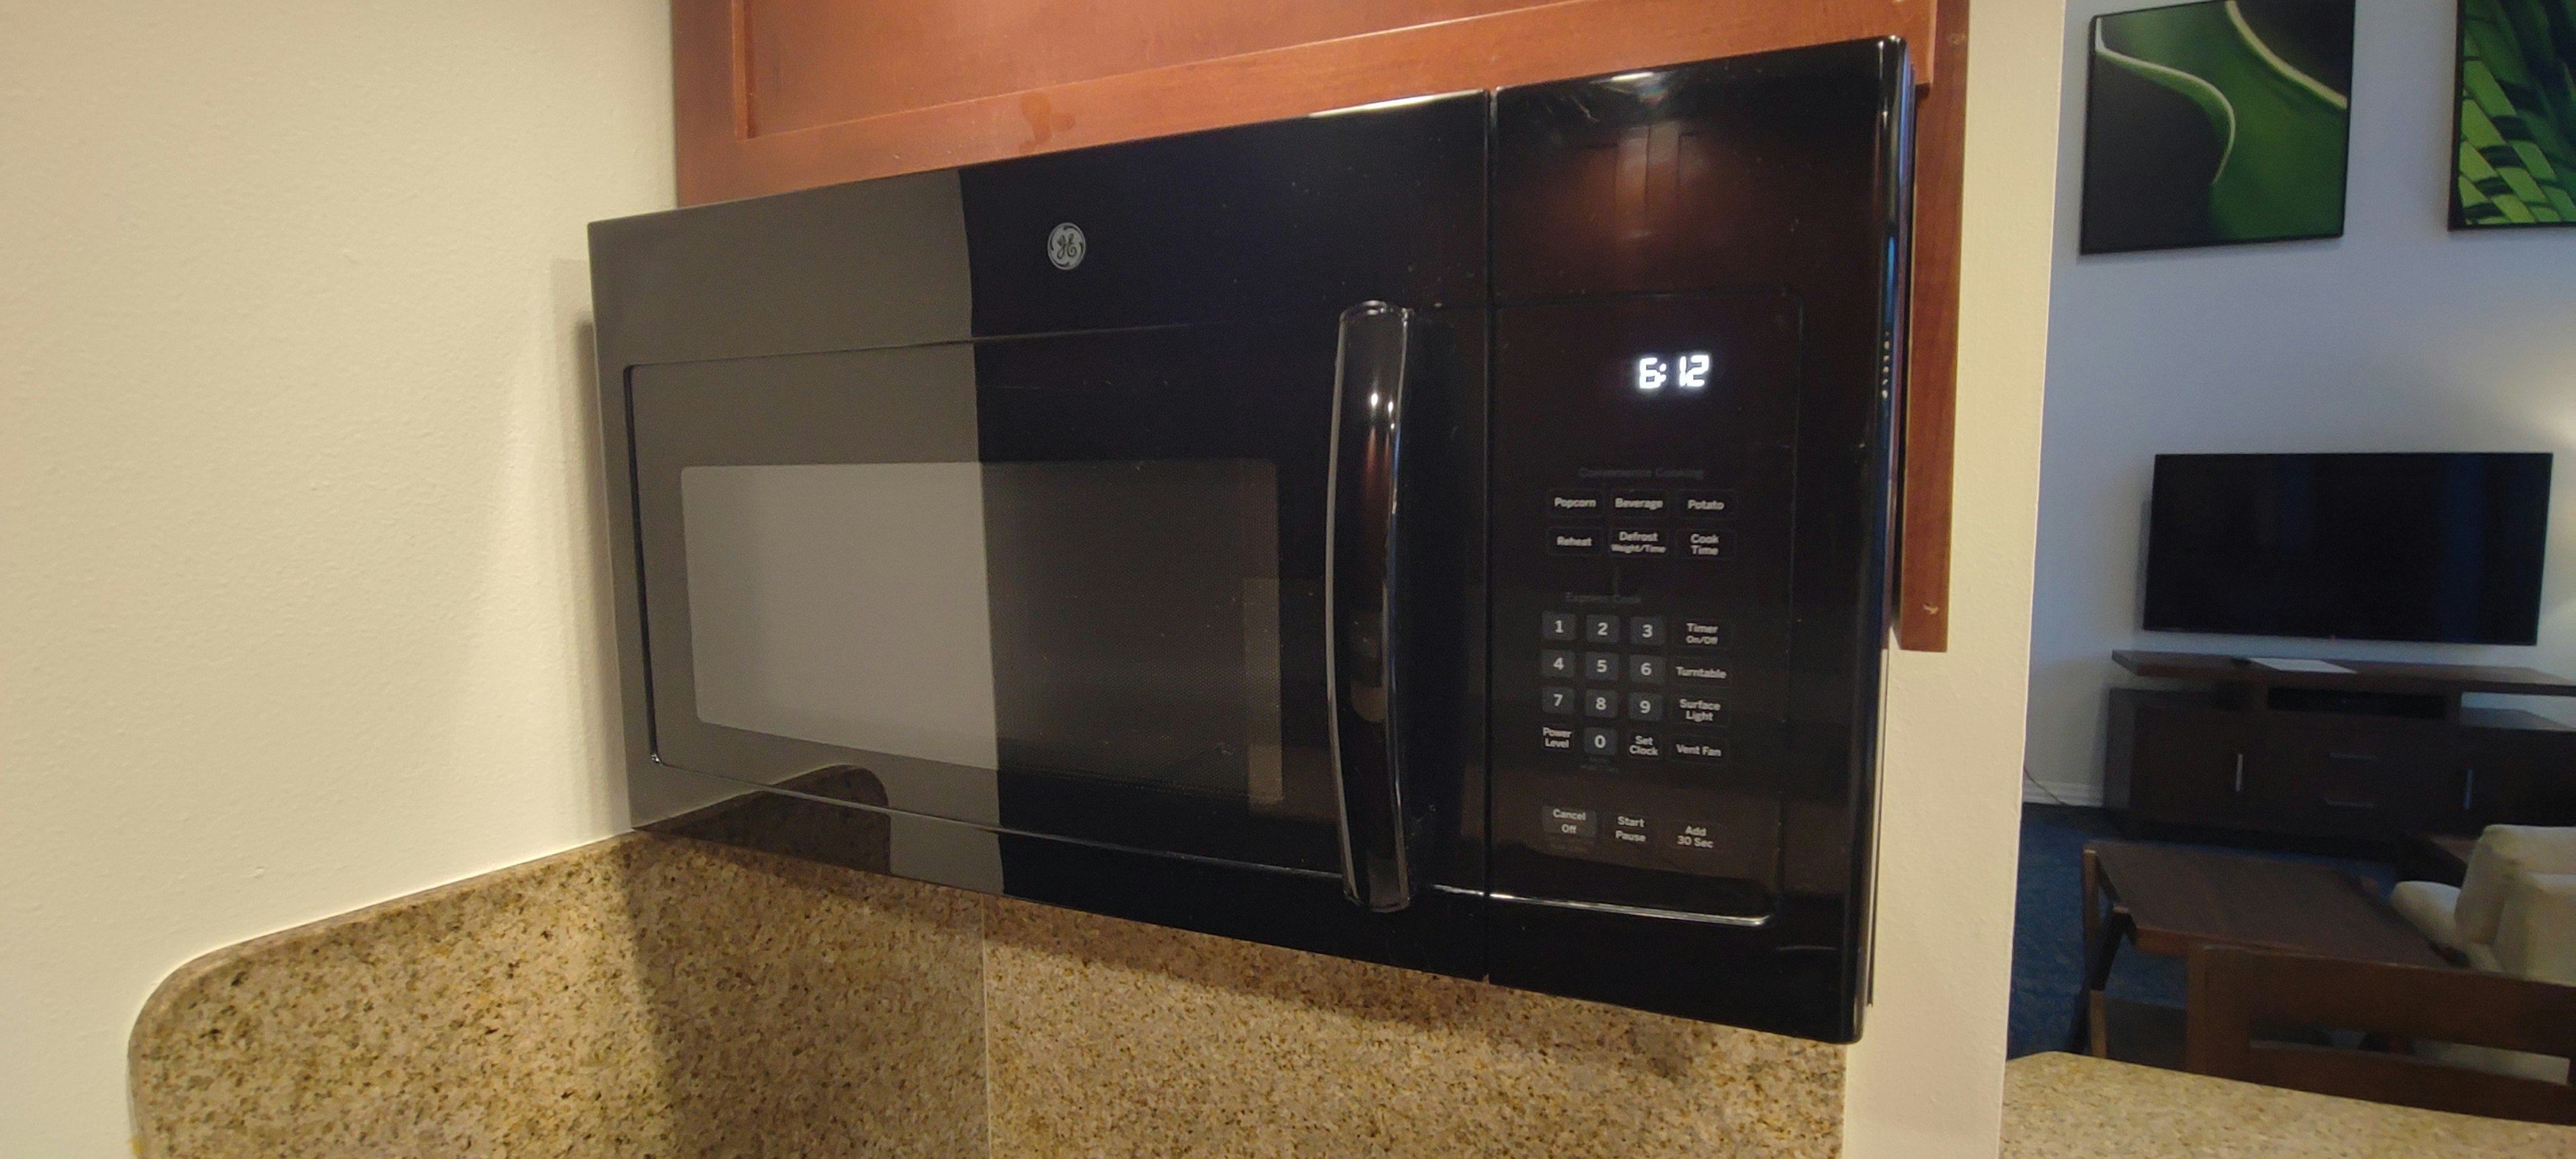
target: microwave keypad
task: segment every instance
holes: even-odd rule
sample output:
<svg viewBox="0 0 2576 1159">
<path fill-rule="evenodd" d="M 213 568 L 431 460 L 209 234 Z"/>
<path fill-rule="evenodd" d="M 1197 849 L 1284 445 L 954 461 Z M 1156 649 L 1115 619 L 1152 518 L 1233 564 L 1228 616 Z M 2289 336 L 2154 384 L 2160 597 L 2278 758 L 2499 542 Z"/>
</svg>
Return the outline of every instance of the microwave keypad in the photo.
<svg viewBox="0 0 2576 1159">
<path fill-rule="evenodd" d="M 1579 733 L 1555 723 L 1541 724 L 1542 750 L 1566 754 L 1587 766 L 1614 769 L 1671 761 L 1688 766 L 1714 766 L 1727 760 L 1725 687 L 1731 678 L 1730 661 L 1714 652 L 1730 635 L 1723 621 L 1706 616 L 1620 615 L 1549 610 L 1540 614 L 1540 642 L 1559 643 L 1576 633 L 1585 644 L 1622 644 L 1620 651 L 1583 651 L 1543 647 L 1539 652 L 1541 713 L 1554 717 L 1575 716 L 1620 724 L 1584 726 Z M 1698 646 L 1666 646 L 1677 621 L 1685 639 L 1699 641 Z"/>
</svg>

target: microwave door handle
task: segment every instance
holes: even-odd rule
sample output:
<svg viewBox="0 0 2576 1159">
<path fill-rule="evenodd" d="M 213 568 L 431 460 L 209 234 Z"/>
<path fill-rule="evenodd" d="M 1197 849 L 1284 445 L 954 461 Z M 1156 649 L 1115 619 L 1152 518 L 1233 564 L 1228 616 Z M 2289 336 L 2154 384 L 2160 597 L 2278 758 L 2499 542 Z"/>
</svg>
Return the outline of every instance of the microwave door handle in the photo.
<svg viewBox="0 0 2576 1159">
<path fill-rule="evenodd" d="M 1340 317 L 1327 506 L 1325 609 L 1330 640 L 1325 657 L 1331 694 L 1329 740 L 1338 797 L 1339 842 L 1346 895 L 1356 904 L 1381 913 L 1404 909 L 1413 897 L 1397 692 L 1401 658 L 1397 619 L 1403 589 L 1399 560 L 1401 423 L 1412 332 L 1410 312 L 1381 302 L 1366 302 L 1346 310 Z"/>
</svg>

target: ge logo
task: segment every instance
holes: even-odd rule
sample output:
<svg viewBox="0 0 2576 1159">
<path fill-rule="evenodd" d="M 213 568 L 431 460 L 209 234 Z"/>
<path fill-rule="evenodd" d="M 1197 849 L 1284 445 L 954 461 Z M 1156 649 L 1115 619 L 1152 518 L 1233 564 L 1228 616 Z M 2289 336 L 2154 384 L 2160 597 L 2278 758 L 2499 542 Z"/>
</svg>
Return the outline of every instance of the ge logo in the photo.
<svg viewBox="0 0 2576 1159">
<path fill-rule="evenodd" d="M 1048 259 L 1059 270 L 1073 270 L 1082 263 L 1087 253 L 1087 240 L 1082 230 L 1073 223 L 1065 222 L 1055 226 L 1048 236 L 1046 246 Z"/>
</svg>

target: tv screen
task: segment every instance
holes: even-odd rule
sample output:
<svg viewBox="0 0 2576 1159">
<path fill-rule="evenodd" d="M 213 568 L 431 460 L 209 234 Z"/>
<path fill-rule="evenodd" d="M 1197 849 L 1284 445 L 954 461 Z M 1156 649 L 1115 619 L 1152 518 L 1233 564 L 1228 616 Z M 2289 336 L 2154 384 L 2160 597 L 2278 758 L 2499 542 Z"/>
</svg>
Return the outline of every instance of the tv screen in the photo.
<svg viewBox="0 0 2576 1159">
<path fill-rule="evenodd" d="M 2149 630 L 2253 635 L 2531 645 L 2536 639 L 2552 457 L 2548 454 L 2193 454 L 2156 457 L 2146 567 L 2144 627 Z"/>
</svg>

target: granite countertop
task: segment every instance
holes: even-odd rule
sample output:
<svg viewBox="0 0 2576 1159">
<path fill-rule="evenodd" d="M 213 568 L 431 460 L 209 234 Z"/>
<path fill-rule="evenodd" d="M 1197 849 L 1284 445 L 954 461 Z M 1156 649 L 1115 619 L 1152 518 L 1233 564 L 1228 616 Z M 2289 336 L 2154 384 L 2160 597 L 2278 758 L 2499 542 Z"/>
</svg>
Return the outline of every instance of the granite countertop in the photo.
<svg viewBox="0 0 2576 1159">
<path fill-rule="evenodd" d="M 2576 1157 L 2576 1128 L 2472 1117 L 2333 1097 L 2063 1053 L 2021 1057 L 2007 1065 L 2003 1159 L 2091 1159 L 2095 1157 L 2390 1157 Z"/>
</svg>

